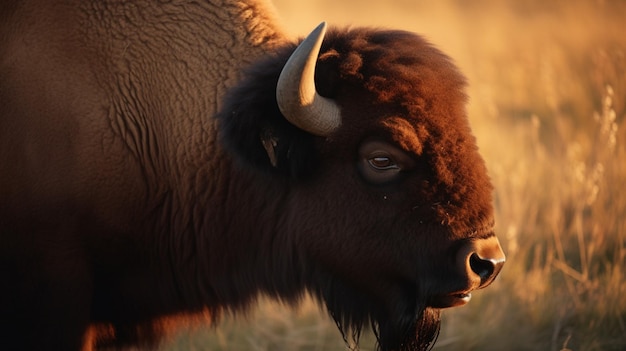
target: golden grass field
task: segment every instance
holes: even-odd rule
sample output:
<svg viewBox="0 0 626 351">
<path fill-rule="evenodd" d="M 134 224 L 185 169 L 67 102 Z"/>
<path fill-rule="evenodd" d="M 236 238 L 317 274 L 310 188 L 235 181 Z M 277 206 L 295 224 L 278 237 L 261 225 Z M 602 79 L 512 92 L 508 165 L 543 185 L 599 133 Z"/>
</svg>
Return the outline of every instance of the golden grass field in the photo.
<svg viewBox="0 0 626 351">
<path fill-rule="evenodd" d="M 626 350 L 626 23 L 626 1 L 538 0 L 419 1 L 415 0 L 323 0 L 309 1 L 275 0 L 279 13 L 292 33 L 303 36 L 323 19 L 331 25 L 367 25 L 404 29 L 420 33 L 451 56 L 469 78 L 469 117 L 495 186 L 497 232 L 509 259 L 498 279 L 487 289 L 476 293 L 469 305 L 444 311 L 441 334 L 434 350 L 542 350 L 557 351 Z M 306 300 L 297 310 L 261 298 L 258 308 L 252 311 L 246 320 L 227 318 L 215 327 L 182 332 L 163 347 L 167 350 L 348 350 L 331 319 L 312 300 Z M 374 350 L 372 335 L 364 335 L 360 350 Z"/>
</svg>

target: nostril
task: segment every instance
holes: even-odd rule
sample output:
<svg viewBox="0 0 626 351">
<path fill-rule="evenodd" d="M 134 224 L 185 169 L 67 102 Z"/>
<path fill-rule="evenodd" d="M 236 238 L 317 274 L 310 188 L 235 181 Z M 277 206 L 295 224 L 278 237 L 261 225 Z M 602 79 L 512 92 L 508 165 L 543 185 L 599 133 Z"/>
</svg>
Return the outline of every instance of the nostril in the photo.
<svg viewBox="0 0 626 351">
<path fill-rule="evenodd" d="M 506 260 L 505 256 L 497 239 L 493 236 L 483 239 L 476 239 L 463 244 L 456 254 L 457 263 L 457 268 L 469 284 L 468 288 L 472 290 L 484 288 L 490 284 L 500 272 Z"/>
<path fill-rule="evenodd" d="M 471 270 L 479 276 L 481 280 L 481 285 L 487 281 L 492 277 L 495 270 L 495 264 L 490 260 L 486 260 L 482 259 L 474 252 L 470 257 L 470 262 L 469 262 Z"/>
</svg>

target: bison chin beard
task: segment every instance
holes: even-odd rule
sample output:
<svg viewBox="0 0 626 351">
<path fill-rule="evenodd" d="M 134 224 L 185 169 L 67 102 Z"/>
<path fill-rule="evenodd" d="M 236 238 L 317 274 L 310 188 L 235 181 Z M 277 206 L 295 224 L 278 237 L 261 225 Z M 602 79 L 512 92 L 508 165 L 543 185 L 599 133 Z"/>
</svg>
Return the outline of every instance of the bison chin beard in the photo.
<svg viewBox="0 0 626 351">
<path fill-rule="evenodd" d="M 416 314 L 404 314 L 398 318 L 392 320 L 386 319 L 372 320 L 372 328 L 378 342 L 378 350 L 385 351 L 417 351 L 430 350 L 434 345 L 439 335 L 439 328 L 441 324 L 440 313 L 439 309 L 427 308 L 420 308 Z"/>
<path fill-rule="evenodd" d="M 415 351 L 430 350 L 433 346 L 439 334 L 440 326 L 440 310 L 431 308 L 424 308 L 419 311 L 417 315 L 406 315 L 400 318 L 396 321 L 384 320 L 372 321 L 372 327 L 378 341 L 378 350 L 385 351 Z"/>
<path fill-rule="evenodd" d="M 380 303 L 375 303 L 352 290 L 336 280 L 330 278 L 322 291 L 318 291 L 318 296 L 324 301 L 331 316 L 334 320 L 348 347 L 352 344 L 358 345 L 359 340 L 363 327 L 370 323 L 377 340 L 377 351 L 414 351 L 431 350 L 439 334 L 440 326 L 440 310 L 426 307 L 418 302 L 407 303 L 410 300 L 400 301 L 394 301 L 395 307 L 392 312 L 385 311 Z"/>
</svg>

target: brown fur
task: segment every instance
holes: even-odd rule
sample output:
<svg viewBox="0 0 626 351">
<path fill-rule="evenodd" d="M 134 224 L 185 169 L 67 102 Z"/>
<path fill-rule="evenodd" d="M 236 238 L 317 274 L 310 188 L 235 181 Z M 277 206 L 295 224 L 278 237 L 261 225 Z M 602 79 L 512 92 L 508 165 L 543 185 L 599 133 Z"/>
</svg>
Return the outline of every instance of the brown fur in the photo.
<svg viewBox="0 0 626 351">
<path fill-rule="evenodd" d="M 244 311 L 260 293 L 295 303 L 307 290 L 325 304 L 343 332 L 357 334 L 370 323 L 378 335 L 380 350 L 421 350 L 433 344 L 439 327 L 439 311 L 431 306 L 433 297 L 465 288 L 465 277 L 452 264 L 456 251 L 470 239 L 492 237 L 491 186 L 465 116 L 464 78 L 446 56 L 416 35 L 407 32 L 367 29 L 331 30 L 325 39 L 315 75 L 319 93 L 335 100 L 342 110 L 342 127 L 326 138 L 312 136 L 288 123 L 278 111 L 274 90 L 280 71 L 297 44 L 288 42 L 257 1 L 202 2 L 198 8 L 179 4 L 92 2 L 73 3 L 69 1 L 11 4 L 0 7 L 0 31 L 0 249 L 0 339 L 8 348 L 62 350 L 96 347 L 152 346 L 180 320 L 200 314 L 216 320 L 224 311 Z M 389 183 L 371 185 L 359 168 L 358 147 L 373 138 L 394 146 L 416 165 Z M 277 140 L 275 168 L 260 140 L 267 133 Z M 217 8 L 229 12 L 223 16 L 210 15 Z M 210 36 L 219 27 L 223 36 Z"/>
</svg>

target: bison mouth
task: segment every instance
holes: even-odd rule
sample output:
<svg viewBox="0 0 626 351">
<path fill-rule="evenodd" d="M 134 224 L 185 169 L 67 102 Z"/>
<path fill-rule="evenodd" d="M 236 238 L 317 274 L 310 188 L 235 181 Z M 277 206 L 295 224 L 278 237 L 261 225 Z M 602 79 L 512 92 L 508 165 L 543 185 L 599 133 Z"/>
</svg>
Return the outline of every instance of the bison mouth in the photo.
<svg viewBox="0 0 626 351">
<path fill-rule="evenodd" d="M 437 308 L 441 309 L 446 308 L 461 306 L 466 304 L 470 301 L 472 296 L 470 292 L 458 292 L 449 294 L 435 296 L 429 299 L 428 306 L 433 308 Z"/>
</svg>

